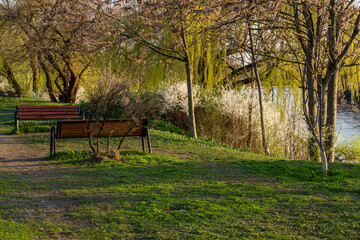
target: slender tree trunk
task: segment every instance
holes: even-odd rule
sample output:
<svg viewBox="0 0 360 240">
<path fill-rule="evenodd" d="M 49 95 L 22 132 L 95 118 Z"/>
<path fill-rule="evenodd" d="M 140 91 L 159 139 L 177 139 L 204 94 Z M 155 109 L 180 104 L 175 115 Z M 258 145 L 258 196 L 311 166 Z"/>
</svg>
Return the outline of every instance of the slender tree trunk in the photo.
<svg viewBox="0 0 360 240">
<path fill-rule="evenodd" d="M 188 60 L 185 64 L 187 80 L 188 101 L 189 123 L 190 131 L 190 136 L 194 138 L 197 138 L 197 134 L 195 116 L 194 106 L 193 93 L 193 88 L 191 72 L 189 61 Z"/>
<path fill-rule="evenodd" d="M 248 135 L 247 144 L 249 151 L 251 148 L 252 141 L 253 135 L 253 108 L 254 92 L 255 86 L 253 76 L 253 70 L 251 70 L 251 78 L 250 101 L 248 113 L 248 122 L 249 120 L 248 129 Z"/>
<path fill-rule="evenodd" d="M 262 140 L 263 144 L 264 152 L 266 155 L 269 155 L 269 150 L 267 144 L 266 135 L 266 131 L 264 121 L 264 113 L 262 97 L 262 90 L 261 83 L 257 69 L 257 65 L 254 53 L 254 46 L 253 42 L 252 31 L 250 27 L 250 24 L 248 24 L 250 41 L 250 45 L 252 58 L 253 70 L 254 70 L 255 78 L 257 84 L 259 101 L 260 113 L 260 120 L 262 132 Z"/>
<path fill-rule="evenodd" d="M 328 86 L 327 107 L 326 129 L 325 138 L 325 149 L 327 157 L 328 162 L 334 162 L 335 160 L 334 156 L 335 150 L 336 127 L 337 111 L 337 97 L 338 75 L 338 70 L 337 72 L 335 68 L 334 71 L 335 71 L 331 77 L 331 79 Z"/>
<path fill-rule="evenodd" d="M 180 38 L 182 43 L 182 47 L 184 51 L 185 55 L 183 61 L 185 64 L 187 83 L 188 103 L 189 124 L 190 132 L 190 136 L 193 138 L 197 138 L 196 122 L 195 117 L 194 103 L 193 90 L 193 81 L 191 71 L 190 62 L 190 58 L 188 52 L 188 48 L 186 39 L 183 25 L 181 25 Z"/>
<path fill-rule="evenodd" d="M 307 107 L 308 107 L 310 124 L 315 127 L 314 131 L 318 133 L 319 129 L 317 126 L 316 128 L 317 106 L 316 94 L 315 89 L 317 88 L 316 83 L 316 82 L 312 73 L 312 68 L 308 68 L 306 69 L 307 73 L 307 79 L 308 91 L 309 97 Z M 319 147 L 313 135 L 310 135 L 309 142 L 309 150 L 310 158 L 312 161 L 321 162 L 321 156 Z"/>
</svg>

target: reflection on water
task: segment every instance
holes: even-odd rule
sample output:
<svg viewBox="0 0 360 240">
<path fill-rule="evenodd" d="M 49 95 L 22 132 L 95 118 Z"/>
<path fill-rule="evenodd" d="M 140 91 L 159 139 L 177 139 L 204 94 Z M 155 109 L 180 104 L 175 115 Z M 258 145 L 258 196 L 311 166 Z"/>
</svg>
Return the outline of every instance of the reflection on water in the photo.
<svg viewBox="0 0 360 240">
<path fill-rule="evenodd" d="M 348 139 L 352 139 L 354 135 L 359 136 L 360 136 L 360 114 L 355 113 L 351 111 L 345 109 L 341 107 L 338 107 L 337 126 L 337 131 L 339 134 L 337 141 L 341 141 L 347 138 Z"/>
</svg>

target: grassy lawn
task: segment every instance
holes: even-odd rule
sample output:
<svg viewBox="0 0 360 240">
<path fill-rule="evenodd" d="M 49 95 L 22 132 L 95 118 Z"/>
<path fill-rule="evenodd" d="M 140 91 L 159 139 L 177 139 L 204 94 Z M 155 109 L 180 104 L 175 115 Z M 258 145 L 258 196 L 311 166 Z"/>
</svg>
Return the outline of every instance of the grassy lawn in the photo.
<svg viewBox="0 0 360 240">
<path fill-rule="evenodd" d="M 360 168 L 359 164 L 348 164 L 336 163 L 330 164 L 329 177 L 322 177 L 321 164 L 305 161 L 285 160 L 228 148 L 206 140 L 194 140 L 178 134 L 154 129 L 150 131 L 154 154 L 140 152 L 140 139 L 126 139 L 121 161 L 109 160 L 94 164 L 84 164 L 82 160 L 88 157 L 88 147 L 86 139 L 59 140 L 58 145 L 59 154 L 55 157 L 44 160 L 56 164 L 57 171 L 53 173 L 54 177 L 35 183 L 17 175 L 4 175 L 0 168 L 0 239 L 360 239 Z M 13 111 L 15 105 L 0 101 L 0 125 L 0 131 L 11 133 L 13 126 Z M 49 133 L 37 133 L 20 135 L 31 149 L 49 149 Z"/>
</svg>

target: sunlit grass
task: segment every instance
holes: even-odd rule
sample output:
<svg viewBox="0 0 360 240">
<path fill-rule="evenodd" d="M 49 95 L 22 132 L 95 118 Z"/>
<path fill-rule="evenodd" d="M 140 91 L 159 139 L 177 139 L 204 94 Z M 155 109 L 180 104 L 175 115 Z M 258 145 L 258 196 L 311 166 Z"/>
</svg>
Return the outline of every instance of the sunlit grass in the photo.
<svg viewBox="0 0 360 240">
<path fill-rule="evenodd" d="M 141 152 L 141 140 L 137 138 L 126 138 L 119 161 L 105 160 L 99 163 L 90 163 L 85 160 L 91 155 L 87 139 L 62 139 L 57 142 L 58 152 L 57 156 L 42 160 L 57 166 L 50 177 L 35 182 L 19 175 L 6 176 L 1 171 L 0 186 L 0 239 L 214 239 L 357 239 L 360 231 L 360 207 L 359 203 L 360 179 L 360 165 L 354 164 L 330 163 L 328 177 L 323 177 L 320 163 L 280 159 L 231 148 L 212 141 L 201 139 L 191 139 L 185 135 L 164 131 L 173 128 L 161 125 L 160 130 L 150 129 L 150 135 L 154 153 Z M 49 150 L 49 134 L 45 133 L 20 134 L 22 140 L 32 149 Z M 114 138 L 113 145 L 117 144 L 118 140 Z"/>
</svg>

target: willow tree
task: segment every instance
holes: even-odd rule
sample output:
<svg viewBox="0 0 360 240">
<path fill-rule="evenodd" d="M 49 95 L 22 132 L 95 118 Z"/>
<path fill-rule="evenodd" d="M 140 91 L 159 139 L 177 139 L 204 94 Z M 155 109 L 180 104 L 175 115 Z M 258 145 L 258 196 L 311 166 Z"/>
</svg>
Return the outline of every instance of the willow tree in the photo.
<svg viewBox="0 0 360 240">
<path fill-rule="evenodd" d="M 188 108 L 190 133 L 192 137 L 197 138 L 193 98 L 193 79 L 197 72 L 195 68 L 201 69 L 196 62 L 199 56 L 203 54 L 207 55 L 208 66 L 214 63 L 210 56 L 212 44 L 208 39 L 204 41 L 205 47 L 201 50 L 196 46 L 200 46 L 200 39 L 204 40 L 207 33 L 212 29 L 211 24 L 221 17 L 222 11 L 226 5 L 225 1 L 216 3 L 212 1 L 189 0 L 153 1 L 141 1 L 133 0 L 119 3 L 117 6 L 118 11 L 116 14 L 119 25 L 117 32 L 120 36 L 125 37 L 128 41 L 141 44 L 147 49 L 155 52 L 168 59 L 177 61 L 183 64 L 186 72 L 185 77 L 187 82 L 188 94 Z M 206 70 L 204 77 L 208 79 L 214 75 L 211 67 Z M 229 8 L 229 12 L 234 10 Z"/>
<path fill-rule="evenodd" d="M 25 74 L 18 74 L 22 72 L 27 72 L 26 65 L 26 60 L 24 60 L 24 56 L 22 53 L 21 48 L 19 48 L 19 44 L 22 40 L 22 36 L 21 32 L 17 29 L 13 29 L 7 18 L 5 13 L 1 7 L 0 10 L 0 75 L 7 79 L 10 86 L 18 93 L 22 93 L 25 87 L 21 85 L 20 77 L 18 76 L 24 77 Z"/>
</svg>

